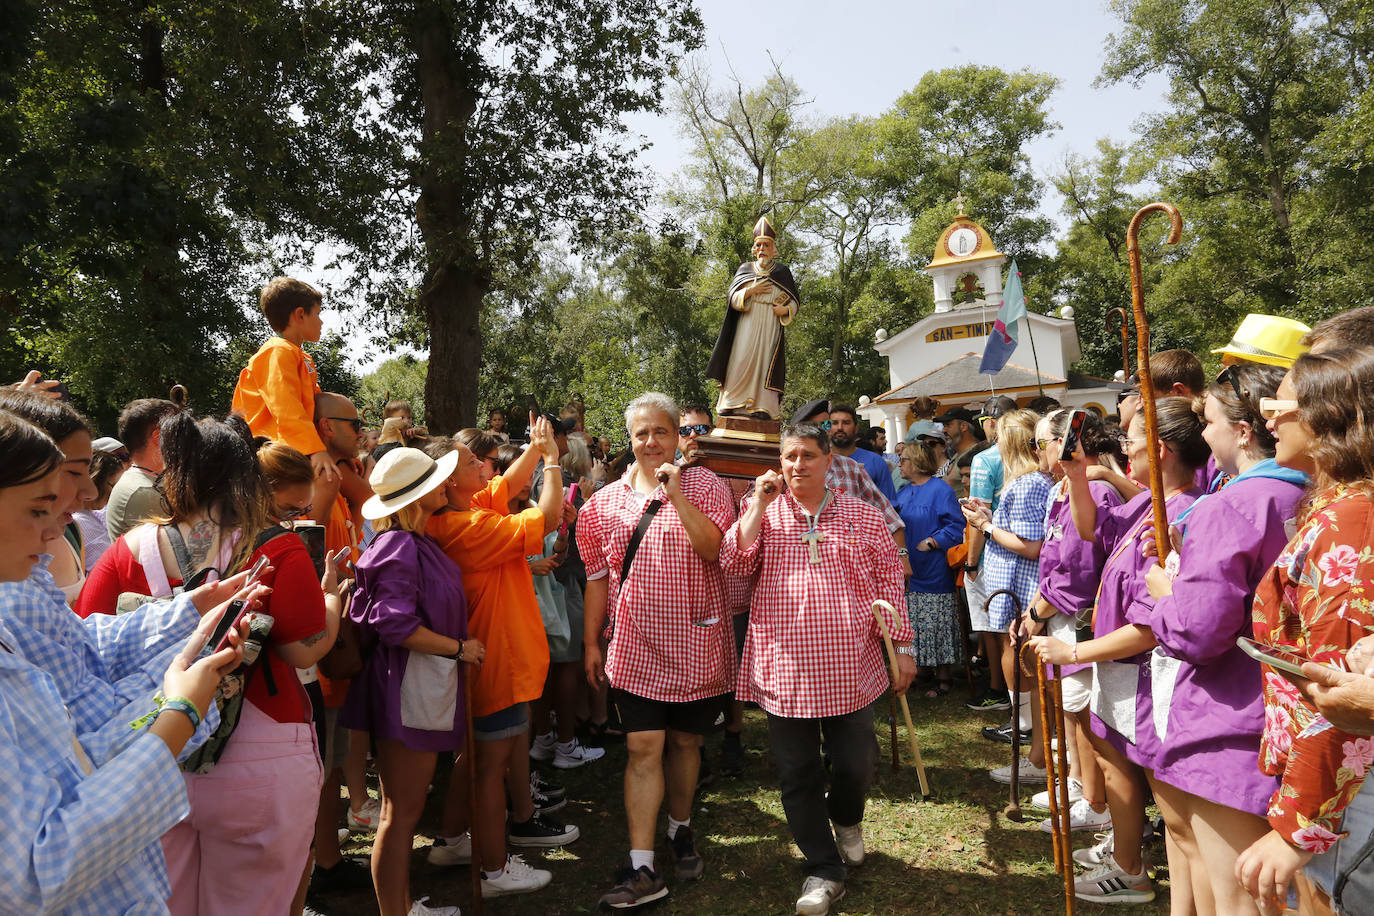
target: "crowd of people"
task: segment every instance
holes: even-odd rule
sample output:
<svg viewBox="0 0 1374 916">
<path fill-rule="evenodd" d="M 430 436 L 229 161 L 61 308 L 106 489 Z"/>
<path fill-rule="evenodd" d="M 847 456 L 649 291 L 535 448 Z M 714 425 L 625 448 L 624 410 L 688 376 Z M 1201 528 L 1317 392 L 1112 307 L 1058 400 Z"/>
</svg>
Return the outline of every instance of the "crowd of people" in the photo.
<svg viewBox="0 0 1374 916">
<path fill-rule="evenodd" d="M 479 869 L 482 897 L 537 892 L 555 879 L 515 851 L 578 843 L 582 831 L 554 815 L 568 800 L 556 771 L 607 766 L 605 744 L 624 740 L 624 858 L 599 905 L 633 910 L 709 869 L 694 830 L 692 801 L 714 758 L 721 775 L 740 775 L 745 707 L 760 709 L 787 824 L 804 861 L 797 914 L 828 914 L 865 858 L 864 808 L 878 759 L 872 705 L 887 691 L 943 697 L 972 654 L 986 677 L 967 705 L 1009 714 L 981 737 L 1029 746 L 1027 758 L 989 772 L 991 780 L 1045 785 L 1031 803 L 1049 809 L 1047 740 L 1032 691 L 1008 692 L 1020 669 L 1055 665 L 1063 699 L 1070 828 L 1095 839 L 1074 853 L 1079 900 L 1131 904 L 1155 899 L 1145 860 L 1151 800 L 1162 815 L 1173 914 L 1372 913 L 1374 796 L 1363 780 L 1374 761 L 1374 612 L 1365 591 L 1374 572 L 1374 428 L 1374 308 L 1344 313 L 1312 327 L 1251 315 L 1221 351 L 1223 370 L 1209 383 L 1194 353 L 1153 353 L 1149 375 L 1127 381 L 1115 416 L 995 395 L 973 408 L 917 398 L 903 440 L 888 454 L 885 429 L 862 430 L 857 410 L 819 398 L 802 405 L 779 434 L 779 465 L 750 480 L 718 476 L 697 459 L 715 424 L 709 408 L 648 391 L 624 406 L 626 449 L 586 432 L 579 395 L 560 414 L 531 414 L 524 443 L 499 409 L 486 424 L 445 436 L 417 424 L 407 402 L 388 402 L 375 429 L 347 396 L 321 391 L 304 343 L 319 339 L 322 295 L 304 282 L 278 277 L 263 289 L 260 305 L 275 333 L 242 369 L 229 412 L 199 417 L 174 401 L 144 397 L 125 406 L 113 435 L 98 434 L 37 372 L 0 392 L 0 749 L 15 801 L 0 848 L 0 912 L 301 914 L 311 894 L 372 893 L 382 916 L 456 915 L 458 907 L 411 896 L 410 856 L 438 767 L 450 766 L 428 862 Z M 341 854 L 346 831 L 376 832 L 368 864 Z M 1170 543 L 1156 543 L 1153 507 L 1162 500 Z"/>
</svg>

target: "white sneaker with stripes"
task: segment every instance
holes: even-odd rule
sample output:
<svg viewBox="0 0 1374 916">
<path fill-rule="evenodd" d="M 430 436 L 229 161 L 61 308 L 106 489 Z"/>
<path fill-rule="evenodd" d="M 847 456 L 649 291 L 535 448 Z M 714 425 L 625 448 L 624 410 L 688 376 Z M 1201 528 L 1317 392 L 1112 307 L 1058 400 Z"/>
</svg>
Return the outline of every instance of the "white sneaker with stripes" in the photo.
<svg viewBox="0 0 1374 916">
<path fill-rule="evenodd" d="M 1075 881 L 1075 895 L 1078 900 L 1106 904 L 1141 904 L 1155 900 L 1155 891 L 1145 872 L 1143 864 L 1138 874 L 1128 873 L 1119 866 L 1111 853 L 1107 853 L 1100 864 Z"/>
</svg>

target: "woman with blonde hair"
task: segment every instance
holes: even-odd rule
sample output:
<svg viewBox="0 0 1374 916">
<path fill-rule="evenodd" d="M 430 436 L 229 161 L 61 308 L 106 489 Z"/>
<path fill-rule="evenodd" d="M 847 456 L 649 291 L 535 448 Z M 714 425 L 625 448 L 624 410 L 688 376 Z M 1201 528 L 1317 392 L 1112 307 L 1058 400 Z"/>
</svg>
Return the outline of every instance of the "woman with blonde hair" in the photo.
<svg viewBox="0 0 1374 916">
<path fill-rule="evenodd" d="M 382 796 L 381 822 L 372 853 L 372 873 L 381 916 L 457 916 L 457 907 L 427 907 L 424 900 L 411 901 L 408 877 L 413 838 L 439 751 L 459 751 L 464 745 L 464 680 L 461 663 L 480 665 L 486 651 L 480 641 L 467 638 L 467 606 L 459 570 L 425 529 L 432 515 L 447 504 L 446 488 L 460 457 L 456 450 L 435 461 L 420 451 L 400 446 L 381 457 L 369 480 L 375 495 L 364 504 L 362 513 L 379 532 L 357 563 L 357 589 L 350 615 L 358 626 L 365 667 L 353 681 L 339 720 L 345 727 L 373 734 Z"/>
<path fill-rule="evenodd" d="M 963 507 L 964 517 L 976 530 L 969 545 L 970 564 L 982 566 L 983 586 L 987 595 L 1007 588 L 1015 597 L 1005 593 L 993 596 L 988 604 L 989 626 L 997 631 L 1003 672 L 1007 684 L 1013 684 L 1016 659 L 1011 650 L 1009 626 L 1020 610 L 1029 607 L 1036 594 L 1039 575 L 1039 555 L 1044 536 L 1044 523 L 1052 481 L 1041 469 L 1035 441 L 1037 414 L 1025 409 L 1013 409 L 996 418 L 997 446 L 1002 460 L 1004 488 L 995 512 L 977 500 Z M 1011 728 L 1030 731 L 1030 703 L 1028 690 L 1020 698 L 1020 709 L 1012 709 Z M 1044 781 L 1044 769 L 1023 763 L 1019 775 L 1024 782 Z M 995 781 L 1010 782 L 1010 765 L 996 769 L 990 774 Z"/>
</svg>

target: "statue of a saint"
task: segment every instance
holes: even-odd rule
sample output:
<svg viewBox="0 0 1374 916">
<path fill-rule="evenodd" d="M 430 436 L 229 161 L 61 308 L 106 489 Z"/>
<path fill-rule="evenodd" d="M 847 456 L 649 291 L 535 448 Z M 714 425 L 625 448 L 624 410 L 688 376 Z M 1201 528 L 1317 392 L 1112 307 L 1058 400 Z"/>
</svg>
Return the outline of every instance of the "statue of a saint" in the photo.
<svg viewBox="0 0 1374 916">
<path fill-rule="evenodd" d="M 777 420 L 780 415 L 780 401 L 785 379 L 785 346 L 783 330 L 794 319 L 799 303 L 799 293 L 789 267 L 775 260 L 775 230 L 766 217 L 760 217 L 753 231 L 753 253 L 756 260 L 739 266 L 727 294 L 728 306 L 724 322 L 707 368 L 707 377 L 718 381 L 721 387 L 716 414 L 723 416 L 743 416 Z"/>
</svg>

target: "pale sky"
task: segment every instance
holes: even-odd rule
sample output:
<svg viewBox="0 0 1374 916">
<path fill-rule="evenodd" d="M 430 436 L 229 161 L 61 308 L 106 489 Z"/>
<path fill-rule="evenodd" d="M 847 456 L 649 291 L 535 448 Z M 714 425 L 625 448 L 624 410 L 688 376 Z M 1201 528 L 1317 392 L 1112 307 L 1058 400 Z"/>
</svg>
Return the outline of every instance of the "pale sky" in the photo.
<svg viewBox="0 0 1374 916">
<path fill-rule="evenodd" d="M 732 0 L 697 0 L 705 25 L 705 53 L 714 82 L 723 86 L 732 68 L 746 86 L 756 85 L 770 72 L 769 54 L 813 101 L 810 116 L 879 115 L 928 71 L 974 63 L 1011 70 L 1027 68 L 1056 75 L 1062 84 L 1049 103 L 1059 130 L 1029 147 L 1033 170 L 1043 180 L 1059 167 L 1066 152 L 1093 156 L 1097 139 L 1106 135 L 1121 143 L 1135 136 L 1131 126 L 1141 115 L 1164 108 L 1165 80 L 1155 77 L 1139 89 L 1123 84 L 1097 90 L 1092 84 L 1100 71 L 1106 37 L 1120 27 L 1103 0 L 989 0 L 982 2 L 877 2 L 873 0 L 802 0 L 755 5 Z M 632 118 L 629 125 L 653 144 L 641 159 L 660 187 L 681 167 L 687 148 L 671 115 Z M 1058 196 L 1048 187 L 1040 209 L 1062 225 Z M 340 312 L 326 311 L 326 330 L 339 329 Z M 362 367 L 367 372 L 379 361 L 375 356 Z M 970 201 L 970 214 L 977 218 L 977 201 Z"/>
</svg>

